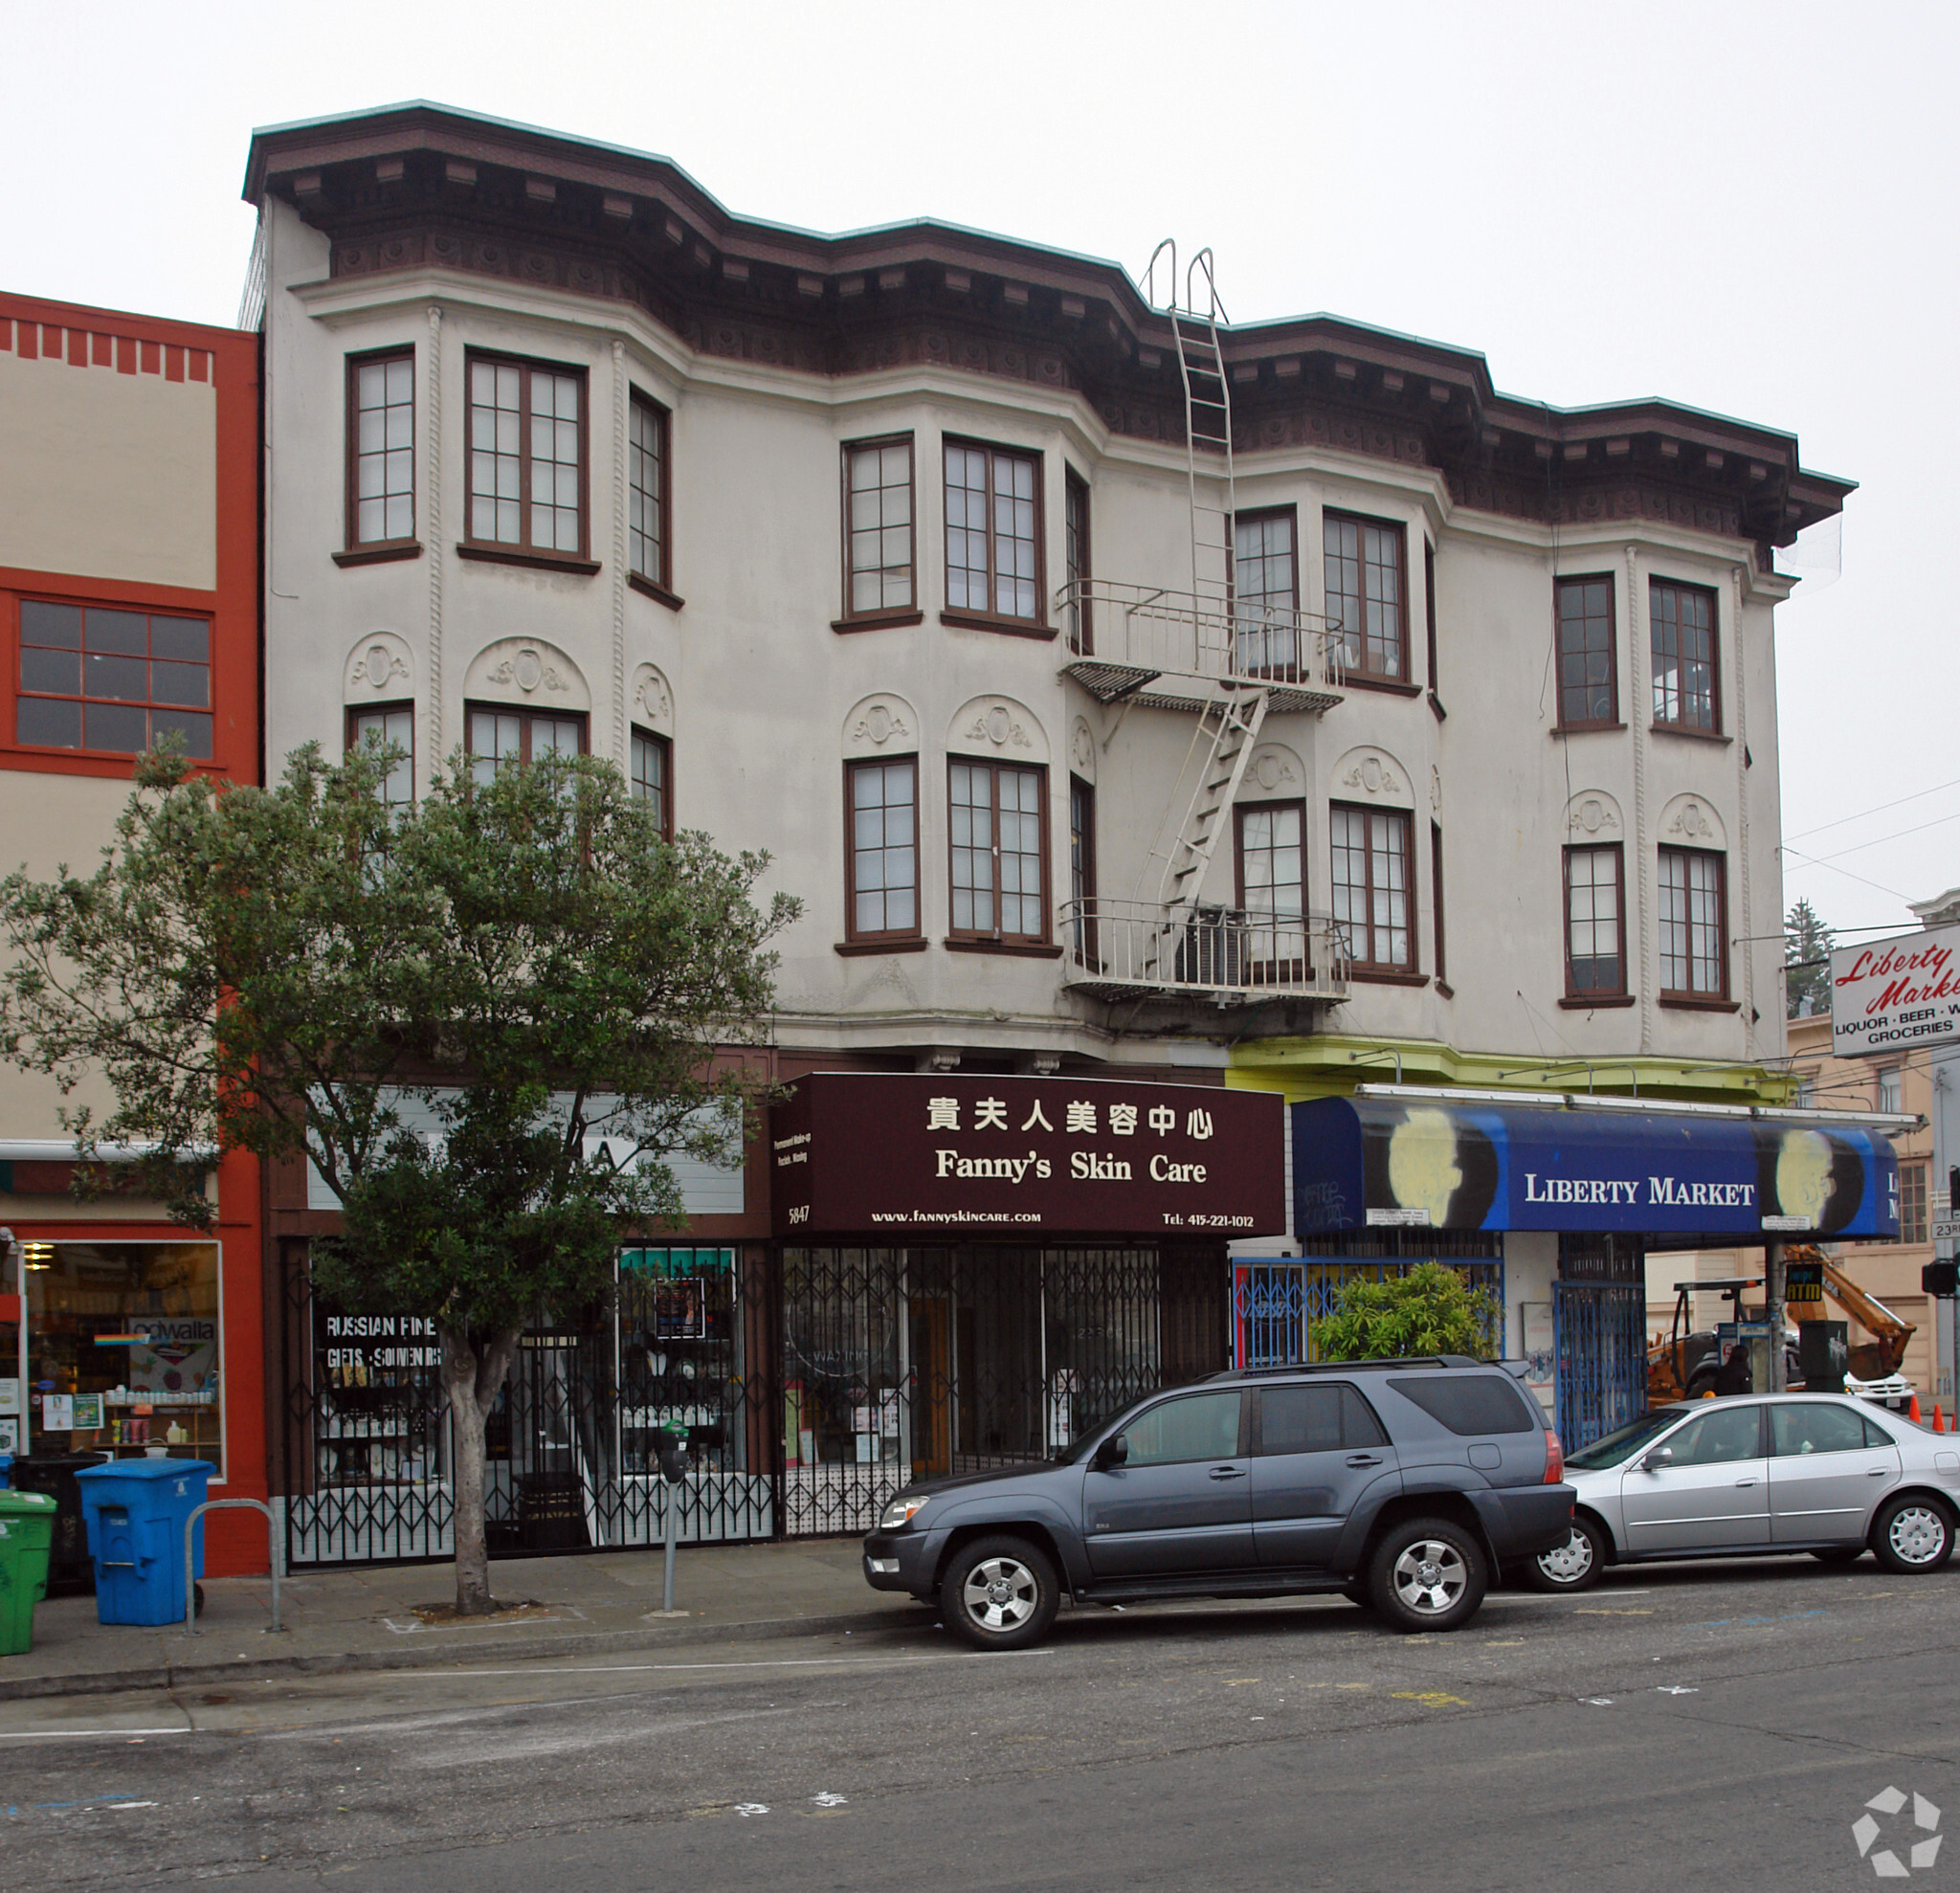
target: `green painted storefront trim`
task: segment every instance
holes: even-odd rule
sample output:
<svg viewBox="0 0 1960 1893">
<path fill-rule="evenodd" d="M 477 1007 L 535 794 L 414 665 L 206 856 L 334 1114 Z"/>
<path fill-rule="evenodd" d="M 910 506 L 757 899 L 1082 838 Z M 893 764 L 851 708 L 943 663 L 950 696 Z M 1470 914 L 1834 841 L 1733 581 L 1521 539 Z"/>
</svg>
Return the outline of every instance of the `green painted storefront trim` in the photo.
<svg viewBox="0 0 1960 1893">
<path fill-rule="evenodd" d="M 1232 1088 L 1280 1091 L 1291 1102 L 1350 1094 L 1358 1083 L 1397 1081 L 1406 1083 L 1464 1086 L 1478 1089 L 1650 1097 L 1656 1101 L 1772 1105 L 1791 1102 L 1798 1087 L 1795 1078 L 1760 1064 L 1720 1065 L 1651 1057 L 1585 1061 L 1570 1058 L 1548 1062 L 1529 1053 L 1463 1052 L 1436 1041 L 1327 1036 L 1252 1040 L 1232 1048 L 1224 1081 Z"/>
</svg>

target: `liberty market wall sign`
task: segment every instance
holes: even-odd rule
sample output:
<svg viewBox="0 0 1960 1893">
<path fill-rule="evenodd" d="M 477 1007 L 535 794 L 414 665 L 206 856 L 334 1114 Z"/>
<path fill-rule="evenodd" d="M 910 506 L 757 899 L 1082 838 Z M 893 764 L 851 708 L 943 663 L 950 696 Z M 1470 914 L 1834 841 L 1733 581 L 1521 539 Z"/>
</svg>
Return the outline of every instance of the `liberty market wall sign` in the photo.
<svg viewBox="0 0 1960 1893">
<path fill-rule="evenodd" d="M 1872 1056 L 1960 1039 L 1960 926 L 1924 930 L 1865 946 L 1838 949 L 1831 955 L 1833 1054 L 1838 1057 Z"/>
<path fill-rule="evenodd" d="M 1282 1101 L 1275 1094 L 1111 1080 L 900 1074 L 815 1074 L 796 1081 L 791 1100 L 771 1112 L 770 1167 L 773 1222 L 777 1233 L 1031 1237 L 1053 1233 L 1250 1236 L 1284 1231 Z"/>
</svg>

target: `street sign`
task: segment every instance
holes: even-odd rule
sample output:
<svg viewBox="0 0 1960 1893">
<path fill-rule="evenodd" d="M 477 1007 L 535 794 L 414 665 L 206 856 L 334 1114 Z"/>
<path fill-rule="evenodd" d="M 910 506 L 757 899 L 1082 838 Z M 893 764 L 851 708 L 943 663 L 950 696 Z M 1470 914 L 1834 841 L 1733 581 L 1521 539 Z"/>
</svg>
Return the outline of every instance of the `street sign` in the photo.
<svg viewBox="0 0 1960 1893">
<path fill-rule="evenodd" d="M 1863 946 L 1838 949 L 1831 956 L 1833 1055 L 1838 1057 L 1895 1055 L 1922 1046 L 1960 1041 L 1960 926 L 1927 929 Z"/>
<path fill-rule="evenodd" d="M 1960 1239 L 1960 1218 L 1949 1218 L 1935 1221 L 1932 1226 L 1932 1239 L 1938 1240 Z"/>
</svg>

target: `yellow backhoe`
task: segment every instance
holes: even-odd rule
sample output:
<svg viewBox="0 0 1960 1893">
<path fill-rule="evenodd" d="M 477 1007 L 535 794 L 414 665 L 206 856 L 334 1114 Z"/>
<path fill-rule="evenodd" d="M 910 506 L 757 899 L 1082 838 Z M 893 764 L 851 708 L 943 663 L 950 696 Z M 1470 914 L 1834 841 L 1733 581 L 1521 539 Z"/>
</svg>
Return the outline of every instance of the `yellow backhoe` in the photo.
<svg viewBox="0 0 1960 1893">
<path fill-rule="evenodd" d="M 1719 1293 L 1732 1304 L 1732 1320 L 1762 1320 L 1762 1307 L 1743 1308 L 1743 1291 L 1764 1288 L 1763 1277 L 1676 1283 L 1677 1297 L 1671 1336 L 1654 1343 L 1648 1350 L 1648 1395 L 1650 1407 L 1665 1406 L 1713 1391 L 1721 1355 L 1715 1331 L 1693 1327 L 1693 1296 L 1698 1292 Z M 1819 1265 L 1825 1296 L 1876 1338 L 1851 1347 L 1848 1365 L 1852 1377 L 1862 1382 L 1880 1382 L 1899 1373 L 1908 1341 L 1917 1330 L 1844 1274 L 1840 1267 L 1813 1244 L 1791 1244 L 1785 1251 L 1785 1262 Z M 1822 1303 L 1788 1303 L 1786 1312 L 1794 1321 L 1822 1318 Z"/>
</svg>

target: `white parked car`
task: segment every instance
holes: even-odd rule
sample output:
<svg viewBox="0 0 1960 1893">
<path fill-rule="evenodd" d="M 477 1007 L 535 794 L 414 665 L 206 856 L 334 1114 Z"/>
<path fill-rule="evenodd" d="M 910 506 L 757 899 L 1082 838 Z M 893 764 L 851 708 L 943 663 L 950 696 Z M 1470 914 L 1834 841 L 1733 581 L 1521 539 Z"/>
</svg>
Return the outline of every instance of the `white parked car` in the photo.
<svg viewBox="0 0 1960 1893">
<path fill-rule="evenodd" d="M 1886 1569 L 1906 1574 L 1937 1570 L 1951 1556 L 1960 1510 L 1960 1437 L 1937 1435 L 1849 1395 L 1791 1393 L 1740 1396 L 1682 1403 L 1654 1411 L 1565 1459 L 1566 1478 L 1577 1492 L 1573 1526 L 1569 1541 L 1525 1567 L 1521 1574 L 1542 1591 L 1571 1592 L 1591 1586 L 1608 1565 L 1672 1559 L 1803 1553 L 1847 1563 L 1868 1548 Z"/>
</svg>

